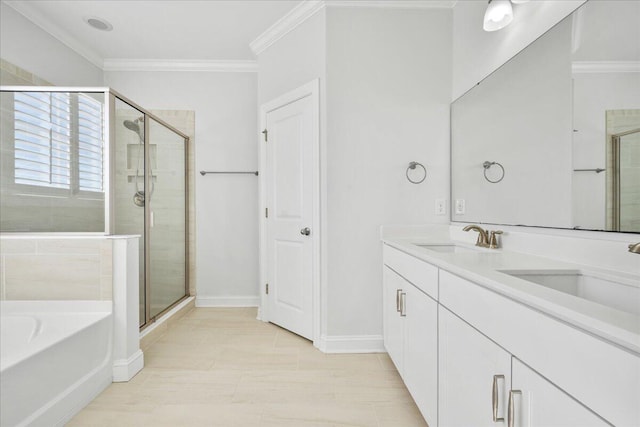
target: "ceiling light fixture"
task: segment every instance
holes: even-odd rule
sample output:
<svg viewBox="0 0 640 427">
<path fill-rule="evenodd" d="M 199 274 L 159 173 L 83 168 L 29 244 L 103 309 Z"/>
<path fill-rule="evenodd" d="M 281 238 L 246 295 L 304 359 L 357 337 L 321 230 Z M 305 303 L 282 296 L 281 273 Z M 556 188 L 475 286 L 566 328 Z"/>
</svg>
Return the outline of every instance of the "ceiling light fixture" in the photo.
<svg viewBox="0 0 640 427">
<path fill-rule="evenodd" d="M 529 2 L 529 0 L 489 0 L 487 8 L 484 16 L 483 29 L 488 32 L 496 31 L 505 27 L 511 23 L 514 17 L 512 4 L 518 5 Z"/>
<path fill-rule="evenodd" d="M 109 31 L 113 30 L 112 24 L 105 20 L 105 19 L 93 16 L 88 17 L 84 17 L 83 20 L 90 26 L 95 29 L 103 31 Z"/>
<path fill-rule="evenodd" d="M 510 0 L 489 0 L 489 2 L 484 17 L 483 30 L 490 32 L 499 30 L 505 27 L 511 23 L 513 19 L 513 9 Z"/>
</svg>

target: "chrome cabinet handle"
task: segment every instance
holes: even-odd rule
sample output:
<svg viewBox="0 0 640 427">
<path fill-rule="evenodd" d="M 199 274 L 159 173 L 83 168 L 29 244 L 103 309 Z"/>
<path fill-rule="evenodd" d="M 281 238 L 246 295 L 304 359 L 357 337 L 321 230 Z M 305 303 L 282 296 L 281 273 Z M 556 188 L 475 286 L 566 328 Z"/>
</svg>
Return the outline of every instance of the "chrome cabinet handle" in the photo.
<svg viewBox="0 0 640 427">
<path fill-rule="evenodd" d="M 498 379 L 504 380 L 505 376 L 503 375 L 493 375 L 492 392 L 492 406 L 493 422 L 504 422 L 504 417 L 498 417 L 499 398 L 498 393 Z"/>
<path fill-rule="evenodd" d="M 400 294 L 402 293 L 402 289 L 397 289 L 396 294 L 396 308 L 397 312 L 399 312 L 401 311 L 400 302 Z"/>
<path fill-rule="evenodd" d="M 406 317 L 406 311 L 405 313 L 406 305 L 406 292 L 405 294 L 404 292 L 400 294 L 400 305 L 401 303 L 400 312 L 400 316 L 402 317 Z"/>
<path fill-rule="evenodd" d="M 522 394 L 521 390 L 510 390 L 509 393 L 508 414 L 508 419 L 507 423 L 508 427 L 514 427 L 515 419 L 515 414 L 514 397 L 513 399 L 514 394 Z"/>
<path fill-rule="evenodd" d="M 311 233 L 311 231 L 309 227 L 306 227 L 302 229 L 301 228 L 300 232 L 302 235 L 309 236 Z"/>
</svg>

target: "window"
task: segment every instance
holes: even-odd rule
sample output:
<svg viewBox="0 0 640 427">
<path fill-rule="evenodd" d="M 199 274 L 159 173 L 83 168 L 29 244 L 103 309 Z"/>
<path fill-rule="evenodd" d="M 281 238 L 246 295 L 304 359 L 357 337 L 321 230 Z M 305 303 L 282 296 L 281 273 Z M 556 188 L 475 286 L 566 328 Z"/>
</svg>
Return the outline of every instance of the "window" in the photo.
<svg viewBox="0 0 640 427">
<path fill-rule="evenodd" d="M 103 108 L 102 103 L 84 94 L 55 93 L 45 92 L 16 92 L 14 100 L 15 114 L 14 183 L 34 186 L 67 189 L 74 193 L 81 191 L 103 192 Z"/>
</svg>

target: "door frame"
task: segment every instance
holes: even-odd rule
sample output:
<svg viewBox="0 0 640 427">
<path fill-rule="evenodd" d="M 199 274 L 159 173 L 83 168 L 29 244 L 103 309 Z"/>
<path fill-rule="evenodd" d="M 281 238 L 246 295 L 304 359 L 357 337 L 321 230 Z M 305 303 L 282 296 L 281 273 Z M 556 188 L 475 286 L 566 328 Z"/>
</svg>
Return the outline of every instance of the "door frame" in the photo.
<svg viewBox="0 0 640 427">
<path fill-rule="evenodd" d="M 266 322 L 270 321 L 268 298 L 265 287 L 268 279 L 267 272 L 267 230 L 265 212 L 267 205 L 267 184 L 266 173 L 267 169 L 266 148 L 263 131 L 266 127 L 268 113 L 306 97 L 310 97 L 312 108 L 312 159 L 313 167 L 312 171 L 313 191 L 312 198 L 313 202 L 311 227 L 313 235 L 312 246 L 312 321 L 313 325 L 312 338 L 315 347 L 320 347 L 321 329 L 321 314 L 322 310 L 321 297 L 321 252 L 324 230 L 321 226 L 321 206 L 326 199 L 321 195 L 321 183 L 320 158 L 321 154 L 320 145 L 320 79 L 315 79 L 272 100 L 261 105 L 259 111 L 259 163 L 260 167 L 259 180 L 259 278 L 260 306 L 258 310 L 258 319 Z"/>
</svg>

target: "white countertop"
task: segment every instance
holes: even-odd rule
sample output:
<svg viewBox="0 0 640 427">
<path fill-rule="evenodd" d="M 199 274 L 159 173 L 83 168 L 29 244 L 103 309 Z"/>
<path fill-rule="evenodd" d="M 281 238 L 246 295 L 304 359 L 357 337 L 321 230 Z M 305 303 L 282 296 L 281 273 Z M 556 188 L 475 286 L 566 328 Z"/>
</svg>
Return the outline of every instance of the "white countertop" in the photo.
<svg viewBox="0 0 640 427">
<path fill-rule="evenodd" d="M 398 238 L 390 237 L 381 239 L 384 243 L 399 250 L 498 293 L 581 329 L 640 355 L 640 316 L 618 310 L 515 277 L 503 273 L 497 270 L 577 270 L 595 275 L 604 279 L 609 278 L 627 285 L 640 288 L 640 276 L 559 261 L 548 258 L 497 249 L 484 249 L 456 241 L 453 241 L 440 237 Z M 417 245 L 452 245 L 450 244 L 479 250 L 459 253 L 443 253 L 423 248 Z"/>
</svg>

